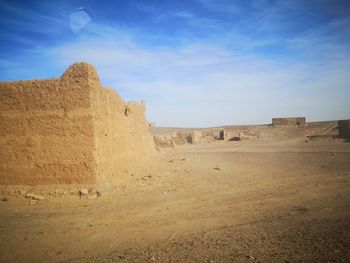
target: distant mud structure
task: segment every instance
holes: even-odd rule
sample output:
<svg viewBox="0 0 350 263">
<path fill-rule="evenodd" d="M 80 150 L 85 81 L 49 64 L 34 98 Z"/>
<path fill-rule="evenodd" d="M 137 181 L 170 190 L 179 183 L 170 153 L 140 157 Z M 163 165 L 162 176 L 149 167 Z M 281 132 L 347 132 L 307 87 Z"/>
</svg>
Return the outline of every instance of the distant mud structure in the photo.
<svg viewBox="0 0 350 263">
<path fill-rule="evenodd" d="M 273 118 L 272 121 L 272 125 L 290 126 L 305 126 L 306 122 L 306 118 L 304 117 L 292 117 L 290 118 Z"/>
<path fill-rule="evenodd" d="M 69 67 L 61 78 L 54 79 L 8 82 L 0 82 L 0 184 L 28 184 L 32 185 L 47 184 L 94 184 L 108 180 L 117 179 L 119 174 L 150 159 L 154 152 L 154 142 L 148 130 L 148 123 L 144 116 L 145 107 L 144 103 L 130 102 L 126 104 L 115 91 L 102 87 L 96 70 L 90 65 L 85 63 L 78 63 Z"/>
<path fill-rule="evenodd" d="M 200 130 L 191 130 L 189 131 L 175 131 L 170 134 L 164 135 L 155 135 L 154 138 L 155 145 L 162 148 L 169 147 L 175 147 L 176 145 L 195 144 L 199 143 L 201 142 L 203 138 L 202 133 Z"/>
<path fill-rule="evenodd" d="M 338 123 L 339 137 L 343 138 L 348 139 L 350 138 L 350 120 L 339 120 Z"/>
</svg>

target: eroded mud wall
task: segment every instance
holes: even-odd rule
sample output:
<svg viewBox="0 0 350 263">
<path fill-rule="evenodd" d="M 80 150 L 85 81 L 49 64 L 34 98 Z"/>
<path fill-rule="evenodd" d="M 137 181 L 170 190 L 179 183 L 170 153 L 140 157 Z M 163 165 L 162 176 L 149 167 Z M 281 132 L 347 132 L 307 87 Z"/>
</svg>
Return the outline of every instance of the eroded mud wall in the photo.
<svg viewBox="0 0 350 263">
<path fill-rule="evenodd" d="M 148 129 L 148 124 L 144 116 L 145 107 L 143 103 L 131 102 L 127 104 L 113 90 L 102 87 L 96 71 L 92 66 L 85 63 L 77 63 L 68 68 L 61 78 L 56 79 L 12 82 L 0 82 L 0 184 L 87 184 L 102 183 L 107 180 L 111 182 L 127 171 L 139 166 L 146 165 L 154 153 L 154 144 Z"/>
<path fill-rule="evenodd" d="M 96 178 L 98 183 L 112 182 L 116 180 L 126 173 L 131 173 L 133 170 L 146 165 L 150 161 L 155 149 L 153 140 L 148 129 L 148 123 L 144 116 L 145 107 L 143 103 L 131 102 L 125 104 L 121 97 L 115 91 L 102 87 L 96 82 L 92 87 L 92 104 L 95 132 L 95 156 L 97 164 Z"/>
<path fill-rule="evenodd" d="M 93 135 L 93 125 L 91 116 L 90 91 L 85 77 L 68 70 L 62 78 L 56 79 L 10 82 L 0 82 L 0 184 L 58 184 L 81 183 L 94 183 L 94 178 Z"/>
</svg>

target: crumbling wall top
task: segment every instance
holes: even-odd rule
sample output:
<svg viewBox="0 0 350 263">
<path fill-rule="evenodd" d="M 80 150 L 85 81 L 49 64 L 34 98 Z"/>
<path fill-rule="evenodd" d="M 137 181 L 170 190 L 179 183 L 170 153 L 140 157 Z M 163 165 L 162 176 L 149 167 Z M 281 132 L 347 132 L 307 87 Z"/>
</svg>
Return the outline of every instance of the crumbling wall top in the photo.
<svg viewBox="0 0 350 263">
<path fill-rule="evenodd" d="M 61 79 L 70 80 L 84 79 L 87 80 L 100 82 L 98 74 L 95 68 L 91 65 L 87 63 L 81 62 L 79 63 L 75 63 L 68 68 L 61 77 Z"/>
</svg>

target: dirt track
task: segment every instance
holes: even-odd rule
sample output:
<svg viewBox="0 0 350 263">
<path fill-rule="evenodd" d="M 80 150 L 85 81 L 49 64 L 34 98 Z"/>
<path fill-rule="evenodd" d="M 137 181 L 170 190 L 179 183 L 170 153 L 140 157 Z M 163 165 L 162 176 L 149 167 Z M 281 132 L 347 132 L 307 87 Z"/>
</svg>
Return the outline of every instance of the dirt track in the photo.
<svg viewBox="0 0 350 263">
<path fill-rule="evenodd" d="M 104 193 L 101 198 L 86 200 L 73 196 L 58 198 L 48 198 L 33 205 L 26 198 L 9 196 L 9 200 L 0 202 L 0 262 L 259 262 L 333 262 L 350 262 L 350 143 L 338 142 L 309 142 L 288 140 L 283 142 L 233 142 L 183 146 L 161 152 L 159 158 L 140 174 L 122 174 L 122 183 L 113 191 Z"/>
</svg>

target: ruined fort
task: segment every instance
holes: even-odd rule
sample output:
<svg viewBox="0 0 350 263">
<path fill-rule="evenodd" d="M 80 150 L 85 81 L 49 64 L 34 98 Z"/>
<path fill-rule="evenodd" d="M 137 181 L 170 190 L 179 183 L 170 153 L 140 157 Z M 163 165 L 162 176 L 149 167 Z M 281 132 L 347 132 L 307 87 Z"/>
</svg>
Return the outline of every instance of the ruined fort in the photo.
<svg viewBox="0 0 350 263">
<path fill-rule="evenodd" d="M 148 130 L 148 123 L 144 116 L 145 107 L 144 103 L 130 102 L 126 104 L 114 90 L 102 87 L 97 72 L 91 65 L 84 63 L 78 63 L 69 67 L 60 78 L 9 82 L 0 82 L 0 184 L 29 184 L 33 185 L 44 184 L 93 184 L 117 178 L 119 174 L 150 159 L 154 152 L 154 145 L 152 137 Z"/>
</svg>

